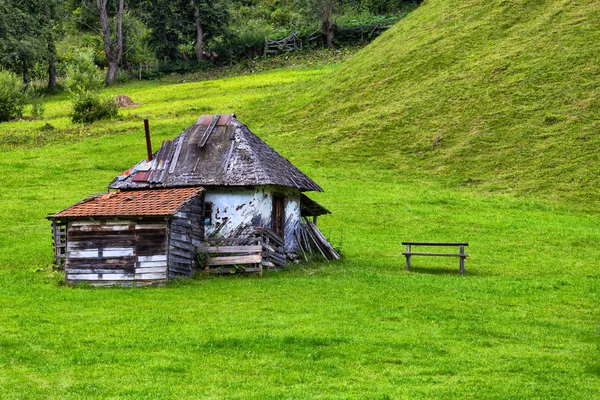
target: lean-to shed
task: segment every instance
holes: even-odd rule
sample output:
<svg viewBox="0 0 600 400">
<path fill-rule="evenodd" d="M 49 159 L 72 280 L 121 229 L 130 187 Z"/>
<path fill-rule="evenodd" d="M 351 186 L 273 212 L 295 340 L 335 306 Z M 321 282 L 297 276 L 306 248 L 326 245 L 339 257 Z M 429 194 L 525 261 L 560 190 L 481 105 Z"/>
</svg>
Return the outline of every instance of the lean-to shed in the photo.
<svg viewBox="0 0 600 400">
<path fill-rule="evenodd" d="M 202 216 L 202 187 L 180 188 L 114 192 L 86 199 L 50 217 L 53 222 L 57 262 L 61 263 L 63 257 L 67 281 L 108 284 L 140 284 L 154 282 L 163 282 L 169 278 L 192 275 L 195 264 L 195 247 L 201 244 L 203 237 L 203 228 L 198 222 Z"/>
<path fill-rule="evenodd" d="M 203 116 L 172 140 L 164 141 L 158 151 L 115 178 L 108 187 L 116 192 L 84 200 L 52 216 L 57 263 L 64 261 L 68 281 L 108 282 L 113 283 L 119 279 L 129 282 L 160 281 L 180 275 L 192 275 L 198 267 L 194 252 L 204 239 L 246 237 L 254 234 L 256 227 L 267 227 L 282 239 L 284 256 L 296 252 L 299 246 L 301 218 L 330 213 L 327 209 L 307 197 L 304 192 L 322 190 L 317 184 L 259 138 L 231 114 Z"/>
</svg>

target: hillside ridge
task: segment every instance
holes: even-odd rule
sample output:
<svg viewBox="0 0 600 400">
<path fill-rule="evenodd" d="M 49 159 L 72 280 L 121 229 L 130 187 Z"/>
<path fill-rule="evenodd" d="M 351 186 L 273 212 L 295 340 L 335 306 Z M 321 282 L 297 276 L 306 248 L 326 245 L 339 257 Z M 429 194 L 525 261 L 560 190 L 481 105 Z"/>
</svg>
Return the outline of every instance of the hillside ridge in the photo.
<svg viewBox="0 0 600 400">
<path fill-rule="evenodd" d="M 598 136 L 600 103 L 600 48 L 591 44 L 600 42 L 600 3 L 589 0 L 571 2 L 559 0 L 475 1 L 428 0 L 417 10 L 323 79 L 296 89 L 300 94 L 274 109 L 280 116 L 267 124 L 267 130 L 274 132 L 292 132 L 285 144 L 307 147 L 316 163 L 365 162 L 375 168 L 392 168 L 437 176 L 452 186 L 477 186 L 486 191 L 540 195 L 548 199 L 597 202 L 600 140 Z"/>
</svg>

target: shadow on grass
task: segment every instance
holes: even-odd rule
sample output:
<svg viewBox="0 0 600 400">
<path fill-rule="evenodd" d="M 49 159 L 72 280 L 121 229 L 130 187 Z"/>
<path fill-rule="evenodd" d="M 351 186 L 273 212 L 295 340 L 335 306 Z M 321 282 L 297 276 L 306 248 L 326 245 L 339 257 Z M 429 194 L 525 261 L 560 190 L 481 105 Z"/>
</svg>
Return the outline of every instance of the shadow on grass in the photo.
<svg viewBox="0 0 600 400">
<path fill-rule="evenodd" d="M 423 274 L 438 275 L 455 275 L 460 276 L 459 268 L 443 267 L 419 267 L 411 266 L 410 272 L 413 273 Z M 464 276 L 474 276 L 478 275 L 478 274 L 465 268 Z"/>
</svg>

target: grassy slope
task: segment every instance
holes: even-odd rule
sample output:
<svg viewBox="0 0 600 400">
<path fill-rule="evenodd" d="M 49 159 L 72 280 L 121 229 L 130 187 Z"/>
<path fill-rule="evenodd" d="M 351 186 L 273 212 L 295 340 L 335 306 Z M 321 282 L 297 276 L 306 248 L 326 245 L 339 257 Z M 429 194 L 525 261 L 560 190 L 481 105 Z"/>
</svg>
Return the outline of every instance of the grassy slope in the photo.
<svg viewBox="0 0 600 400">
<path fill-rule="evenodd" d="M 61 97 L 48 102 L 47 120 L 0 125 L 0 141 L 13 143 L 12 148 L 4 147 L 1 159 L 0 226 L 0 397 L 111 398 L 365 398 L 593 398 L 600 390 L 600 349 L 598 345 L 599 217 L 594 213 L 574 210 L 569 204 L 535 198 L 483 193 L 477 184 L 451 189 L 446 178 L 433 173 L 415 174 L 412 169 L 435 165 L 431 149 L 421 161 L 408 149 L 386 143 L 379 124 L 370 123 L 367 114 L 344 118 L 333 103 L 305 89 L 350 77 L 346 66 L 335 68 L 282 70 L 257 76 L 177 85 L 139 84 L 110 89 L 112 93 L 125 92 L 144 106 L 124 111 L 122 119 L 86 127 L 73 126 L 67 121 L 68 103 Z M 324 231 L 345 250 L 346 259 L 341 263 L 319 264 L 258 278 L 201 278 L 154 289 L 87 289 L 62 287 L 44 271 L 33 272 L 51 262 L 50 230 L 44 216 L 104 187 L 113 176 L 145 156 L 141 119 L 149 116 L 155 142 L 172 137 L 202 113 L 233 111 L 327 190 L 316 197 L 335 213 L 321 220 Z M 399 243 L 404 238 L 419 240 L 467 240 L 471 243 L 466 278 L 457 277 L 457 260 L 416 259 L 413 273 L 404 272 Z M 358 122 L 378 146 L 372 147 L 358 135 L 349 140 L 318 109 L 325 107 L 344 126 Z M 446 2 L 428 2 L 414 18 L 433 17 Z M 338 89 L 331 95 L 341 101 L 343 95 L 356 102 L 355 94 Z M 385 168 L 398 161 L 389 154 L 396 152 L 406 158 L 397 169 Z M 486 173 L 500 187 L 507 188 L 509 180 Z M 50 134 L 38 129 L 47 121 L 58 128 Z M 299 105 L 309 106 L 307 115 L 300 115 Z M 354 63 L 366 62 L 365 52 Z M 590 196 L 578 187 L 576 195 Z M 536 190 L 548 195 L 541 183 Z M 373 102 L 373 110 L 383 107 Z M 451 141 L 445 136 L 441 146 Z"/>
<path fill-rule="evenodd" d="M 270 128 L 273 132 L 294 130 L 298 132 L 298 143 L 311 139 L 315 144 L 317 159 L 326 153 L 331 164 L 339 162 L 371 163 L 433 175 L 452 186 L 473 185 L 485 190 L 530 194 L 585 203 L 594 209 L 599 206 L 598 187 L 600 144 L 598 114 L 600 110 L 600 48 L 592 44 L 600 42 L 600 5 L 597 1 L 529 0 L 456 1 L 428 0 L 423 6 L 355 56 L 327 79 L 304 89 L 309 95 L 296 97 L 291 105 L 275 111 L 280 115 Z"/>
</svg>

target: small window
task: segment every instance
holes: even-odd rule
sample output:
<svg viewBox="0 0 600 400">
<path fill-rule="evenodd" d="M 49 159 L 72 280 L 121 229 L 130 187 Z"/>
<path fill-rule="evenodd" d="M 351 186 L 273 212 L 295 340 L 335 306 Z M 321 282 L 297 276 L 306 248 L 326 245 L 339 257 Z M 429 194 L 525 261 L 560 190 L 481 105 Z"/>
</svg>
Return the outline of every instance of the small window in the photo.
<svg viewBox="0 0 600 400">
<path fill-rule="evenodd" d="M 212 215 L 213 203 L 209 202 L 205 202 L 204 205 L 203 217 L 204 221 L 204 225 L 212 225 Z"/>
</svg>

